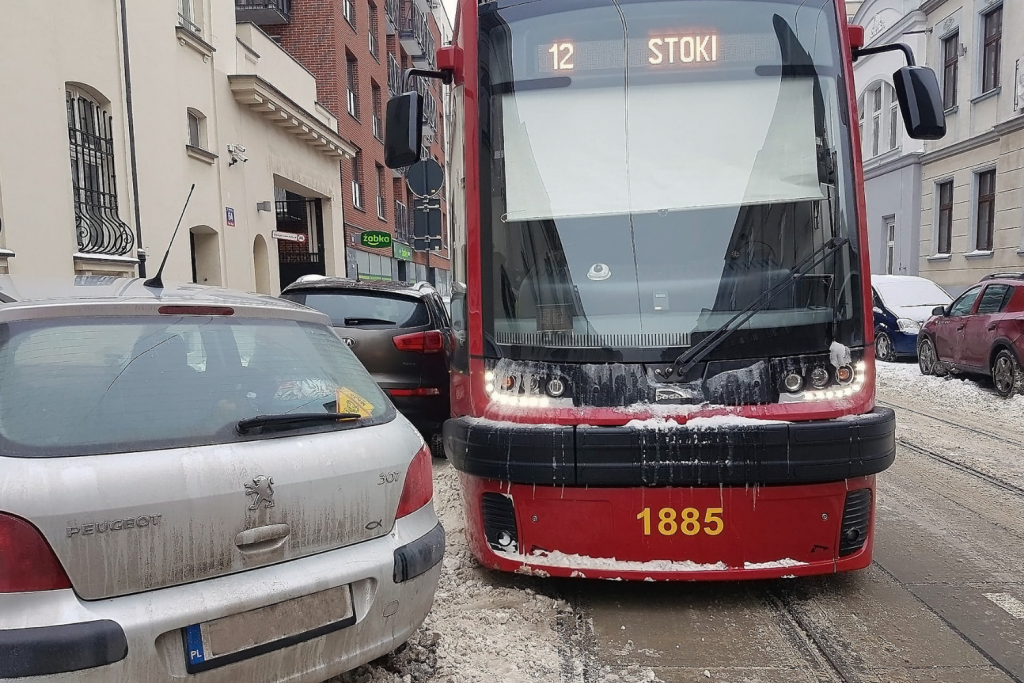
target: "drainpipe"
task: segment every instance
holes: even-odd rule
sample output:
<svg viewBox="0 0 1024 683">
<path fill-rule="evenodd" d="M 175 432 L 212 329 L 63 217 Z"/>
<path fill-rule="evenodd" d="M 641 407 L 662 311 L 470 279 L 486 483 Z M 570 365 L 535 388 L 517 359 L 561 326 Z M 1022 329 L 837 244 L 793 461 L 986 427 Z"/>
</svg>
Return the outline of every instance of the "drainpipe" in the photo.
<svg viewBox="0 0 1024 683">
<path fill-rule="evenodd" d="M 125 86 L 125 94 L 129 143 L 131 173 L 134 201 L 134 210 L 137 244 L 137 255 L 139 262 L 139 276 L 144 279 L 147 275 L 146 268 L 146 254 L 143 247 L 141 227 L 141 218 L 135 136 L 129 50 L 128 29 L 126 8 L 127 0 L 120 0 L 120 10 Z"/>
</svg>

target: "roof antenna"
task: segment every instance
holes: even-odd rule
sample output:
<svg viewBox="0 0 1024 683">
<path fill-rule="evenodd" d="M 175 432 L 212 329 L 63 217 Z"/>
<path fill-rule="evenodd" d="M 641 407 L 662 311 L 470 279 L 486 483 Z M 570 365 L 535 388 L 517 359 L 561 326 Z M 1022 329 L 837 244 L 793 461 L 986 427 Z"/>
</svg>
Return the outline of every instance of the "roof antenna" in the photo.
<svg viewBox="0 0 1024 683">
<path fill-rule="evenodd" d="M 172 245 L 195 187 L 195 183 L 193 183 L 174 231 L 172 235 L 162 261 L 158 270 L 154 276 L 144 282 L 144 286 L 154 288 L 160 289 L 165 288 L 162 279 L 162 273 L 165 266 Z"/>
</svg>

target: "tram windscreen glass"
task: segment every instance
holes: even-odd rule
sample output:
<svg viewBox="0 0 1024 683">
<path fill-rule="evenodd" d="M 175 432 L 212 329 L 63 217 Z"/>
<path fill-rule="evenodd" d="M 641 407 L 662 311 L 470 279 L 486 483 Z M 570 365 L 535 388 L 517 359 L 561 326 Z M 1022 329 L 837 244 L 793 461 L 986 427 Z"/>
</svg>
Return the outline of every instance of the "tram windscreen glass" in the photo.
<svg viewBox="0 0 1024 683">
<path fill-rule="evenodd" d="M 844 236 L 853 221 L 849 115 L 840 87 L 838 24 L 832 3 L 747 0 L 575 0 L 563 3 L 535 2 L 499 9 L 493 4 L 480 7 L 481 165 L 485 228 L 492 248 L 488 329 L 497 342 L 529 357 L 529 346 L 584 348 L 684 347 L 754 300 L 799 261 L 833 236 Z M 815 337 L 831 335 L 856 313 L 854 244 L 801 279 L 772 309 L 786 308 L 787 316 L 755 315 L 747 327 L 833 326 Z M 857 342 L 858 325 L 846 325 L 847 341 Z M 744 342 L 741 334 L 726 349 Z"/>
</svg>

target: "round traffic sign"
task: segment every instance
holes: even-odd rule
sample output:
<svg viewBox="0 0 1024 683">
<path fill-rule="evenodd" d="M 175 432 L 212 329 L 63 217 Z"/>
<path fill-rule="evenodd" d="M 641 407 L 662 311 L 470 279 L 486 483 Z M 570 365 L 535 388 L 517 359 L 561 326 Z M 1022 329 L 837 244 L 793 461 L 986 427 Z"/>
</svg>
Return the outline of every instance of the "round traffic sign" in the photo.
<svg viewBox="0 0 1024 683">
<path fill-rule="evenodd" d="M 417 160 L 406 172 L 406 182 L 411 192 L 418 197 L 433 197 L 439 193 L 444 183 L 444 171 L 440 164 L 432 158 Z"/>
</svg>

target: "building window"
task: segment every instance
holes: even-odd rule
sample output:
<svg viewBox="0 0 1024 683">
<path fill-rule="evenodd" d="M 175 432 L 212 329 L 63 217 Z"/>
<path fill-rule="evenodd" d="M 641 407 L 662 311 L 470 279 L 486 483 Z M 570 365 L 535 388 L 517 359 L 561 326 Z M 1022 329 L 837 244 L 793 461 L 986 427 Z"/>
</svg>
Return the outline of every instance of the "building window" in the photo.
<svg viewBox="0 0 1024 683">
<path fill-rule="evenodd" d="M 66 100 L 72 184 L 79 252 L 126 256 L 134 247 L 134 232 L 119 218 L 112 127 L 112 118 L 94 99 L 77 88 L 70 87 L 66 91 Z"/>
<path fill-rule="evenodd" d="M 895 217 L 886 217 L 885 222 L 886 250 L 886 273 L 890 275 L 894 273 L 895 252 L 896 232 Z"/>
<path fill-rule="evenodd" d="M 956 32 L 942 40 L 943 56 L 943 106 L 947 110 L 957 105 L 958 54 L 959 46 L 959 33 Z"/>
<path fill-rule="evenodd" d="M 891 150 L 895 149 L 898 145 L 899 120 L 898 101 L 895 97 L 891 97 L 889 108 L 889 133 L 888 138 L 889 142 L 888 147 Z"/>
<path fill-rule="evenodd" d="M 987 92 L 999 86 L 999 67 L 1001 44 L 1002 7 L 999 7 L 984 15 L 984 42 L 982 72 L 982 92 Z"/>
<path fill-rule="evenodd" d="M 871 156 L 877 156 L 879 152 L 879 148 L 881 127 L 882 91 L 881 86 L 872 91 L 871 95 L 872 101 L 872 151 Z"/>
<path fill-rule="evenodd" d="M 938 184 L 937 188 L 939 197 L 938 210 L 938 217 L 937 254 L 951 254 L 952 217 L 953 207 L 953 181 L 949 180 Z"/>
<path fill-rule="evenodd" d="M 977 213 L 976 218 L 977 234 L 976 251 L 991 251 L 993 246 L 995 207 L 995 199 L 996 171 L 993 169 L 977 174 Z"/>
<path fill-rule="evenodd" d="M 352 160 L 351 172 L 352 176 L 351 180 L 352 198 L 353 206 L 358 209 L 363 209 L 362 186 L 361 153 L 357 151 Z"/>
<path fill-rule="evenodd" d="M 376 164 L 377 197 L 376 195 L 377 214 L 380 219 L 386 220 L 385 203 L 384 191 L 385 183 L 385 174 L 384 167 L 379 164 Z"/>
<path fill-rule="evenodd" d="M 865 98 L 862 94 L 858 102 L 859 135 L 862 152 L 863 154 L 863 146 L 865 142 L 865 130 L 864 126 L 865 122 Z"/>
<path fill-rule="evenodd" d="M 350 54 L 346 54 L 347 88 L 347 108 L 350 115 L 357 119 L 359 118 L 358 76 L 358 64 L 356 58 Z"/>
<path fill-rule="evenodd" d="M 190 108 L 187 113 L 188 137 L 188 145 L 194 147 L 202 149 L 206 149 L 206 119 L 201 113 Z"/>
<path fill-rule="evenodd" d="M 356 26 L 354 0 L 342 0 L 343 12 L 344 18 L 354 30 Z"/>
<path fill-rule="evenodd" d="M 368 11 L 368 39 L 369 51 L 372 56 L 379 61 L 379 47 L 378 32 L 379 28 L 378 19 L 378 10 L 376 4 L 370 3 Z"/>
<path fill-rule="evenodd" d="M 196 34 L 202 34 L 201 28 L 197 23 L 197 18 L 194 11 L 193 0 L 178 0 L 178 25 Z"/>
<path fill-rule="evenodd" d="M 372 128 L 373 136 L 377 139 L 383 141 L 383 134 L 382 111 L 383 105 L 382 92 L 379 86 L 375 83 L 371 81 L 372 103 L 373 110 L 372 115 Z"/>
</svg>

